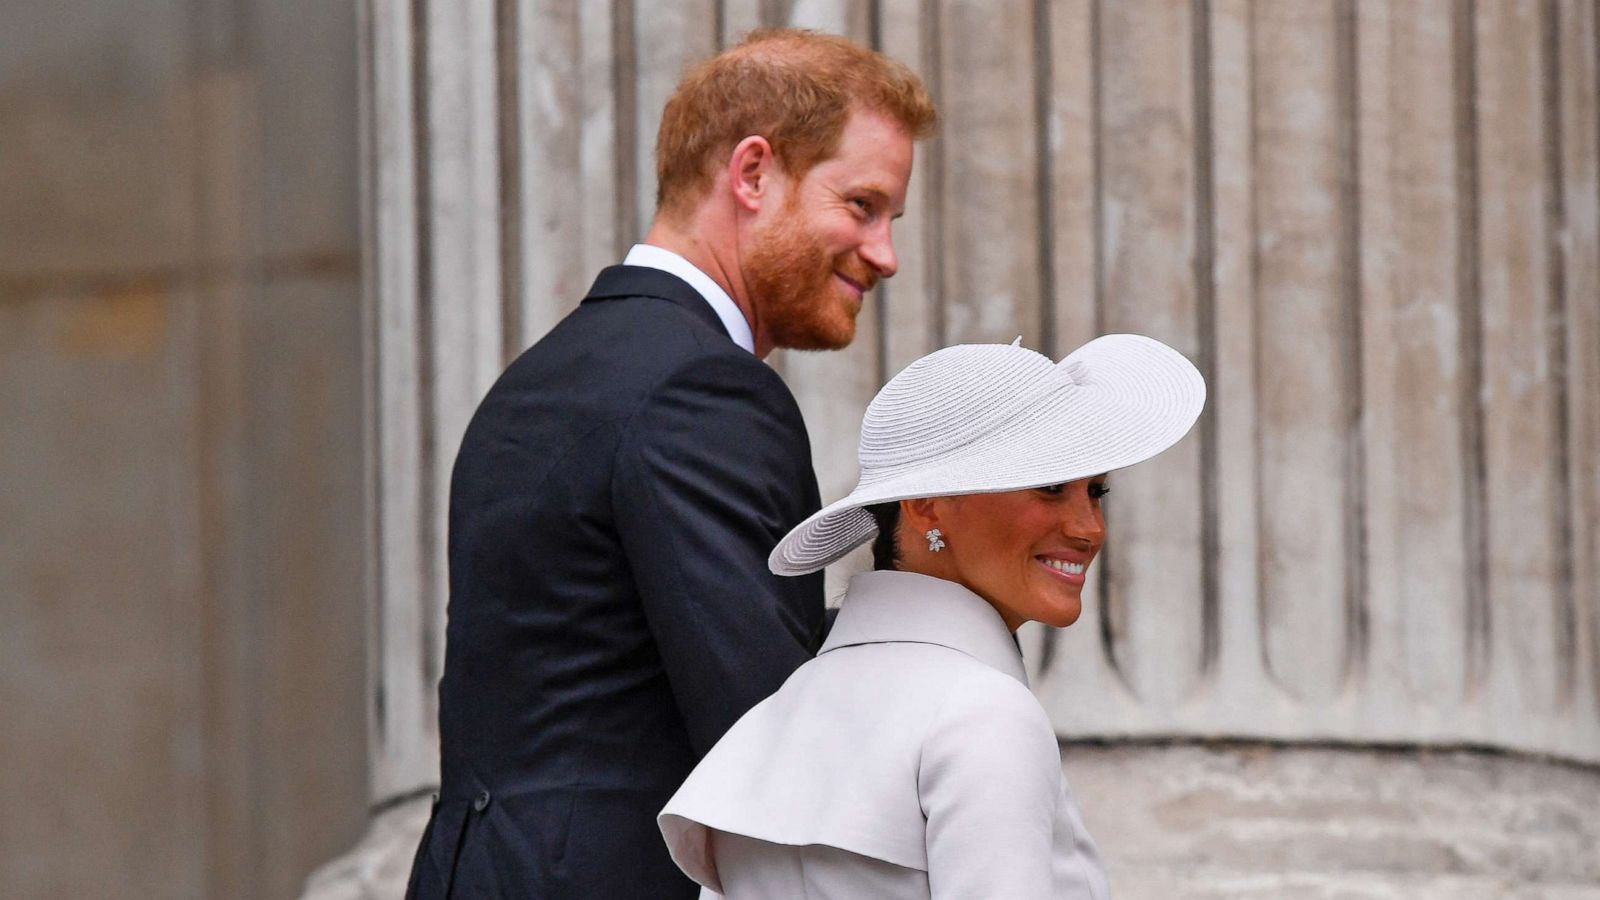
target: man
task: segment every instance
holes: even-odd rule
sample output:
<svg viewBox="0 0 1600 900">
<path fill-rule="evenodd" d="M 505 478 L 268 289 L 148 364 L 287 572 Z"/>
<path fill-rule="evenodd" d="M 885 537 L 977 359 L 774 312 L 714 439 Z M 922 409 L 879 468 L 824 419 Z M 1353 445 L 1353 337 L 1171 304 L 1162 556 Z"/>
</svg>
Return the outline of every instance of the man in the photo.
<svg viewBox="0 0 1600 900">
<path fill-rule="evenodd" d="M 656 222 L 621 265 L 602 271 L 583 304 L 503 373 L 467 428 L 453 475 L 449 524 L 450 604 L 440 715 L 443 784 L 415 861 L 409 893 L 415 897 L 690 898 L 698 889 L 672 864 L 653 818 L 700 757 L 744 711 L 778 687 L 818 647 L 824 622 L 820 580 L 772 577 L 765 560 L 775 541 L 819 506 L 805 428 L 791 394 L 761 359 L 775 346 L 821 349 L 848 345 L 866 292 L 897 269 L 889 225 L 904 205 L 915 140 L 932 130 L 935 114 L 924 88 L 908 69 L 840 38 L 797 31 L 764 32 L 688 73 L 667 106 L 656 144 L 659 186 Z"/>
</svg>

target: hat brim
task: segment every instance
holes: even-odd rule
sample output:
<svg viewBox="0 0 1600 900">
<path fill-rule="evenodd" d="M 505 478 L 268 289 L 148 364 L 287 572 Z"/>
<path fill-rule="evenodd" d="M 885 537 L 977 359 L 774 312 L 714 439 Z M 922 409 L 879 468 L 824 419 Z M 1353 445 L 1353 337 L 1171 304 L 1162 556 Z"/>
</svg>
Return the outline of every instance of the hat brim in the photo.
<svg viewBox="0 0 1600 900">
<path fill-rule="evenodd" d="M 779 575 L 801 575 L 823 568 L 874 536 L 877 525 L 863 507 L 906 499 L 1000 492 L 1059 484 L 1097 475 L 1144 461 L 1171 447 L 1189 431 L 1204 406 L 1206 389 L 1203 377 L 1183 355 L 1156 340 L 1132 334 L 1105 335 L 1084 345 L 1057 364 L 1071 376 L 1070 384 L 992 433 L 898 475 L 858 486 L 852 493 L 820 510 L 789 532 L 769 555 L 769 569 Z"/>
</svg>

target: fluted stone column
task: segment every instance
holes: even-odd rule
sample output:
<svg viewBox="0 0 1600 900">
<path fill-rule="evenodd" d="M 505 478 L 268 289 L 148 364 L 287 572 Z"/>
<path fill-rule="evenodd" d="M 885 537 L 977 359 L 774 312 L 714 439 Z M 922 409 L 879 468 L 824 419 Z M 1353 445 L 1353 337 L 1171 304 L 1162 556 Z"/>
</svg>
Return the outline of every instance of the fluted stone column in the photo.
<svg viewBox="0 0 1600 900">
<path fill-rule="evenodd" d="M 945 343 L 1014 338 L 1058 355 L 1100 332 L 1141 331 L 1180 347 L 1207 373 L 1211 403 L 1196 432 L 1163 457 L 1112 478 L 1108 544 L 1075 627 L 1023 633 L 1035 688 L 1062 734 L 1065 769 L 1104 848 L 1119 897 L 1600 897 L 1600 227 L 1597 13 L 1594 1 L 1365 2 L 877 0 L 873 2 L 414 0 L 409 6 L 372 0 L 366 5 L 373 528 L 373 829 L 363 847 L 314 879 L 314 896 L 395 896 L 437 775 L 434 695 L 443 638 L 443 516 L 449 466 L 466 417 L 501 365 L 574 305 L 598 268 L 617 259 L 649 220 L 655 119 L 682 66 L 765 21 L 830 28 L 882 48 L 923 72 L 945 115 L 942 135 L 919 149 L 907 213 L 897 232 L 902 272 L 872 297 L 848 352 L 775 357 L 806 412 L 825 497 L 853 486 L 856 426 L 876 386 L 912 359 Z M 858 554 L 830 574 L 830 590 L 863 561 Z"/>
</svg>

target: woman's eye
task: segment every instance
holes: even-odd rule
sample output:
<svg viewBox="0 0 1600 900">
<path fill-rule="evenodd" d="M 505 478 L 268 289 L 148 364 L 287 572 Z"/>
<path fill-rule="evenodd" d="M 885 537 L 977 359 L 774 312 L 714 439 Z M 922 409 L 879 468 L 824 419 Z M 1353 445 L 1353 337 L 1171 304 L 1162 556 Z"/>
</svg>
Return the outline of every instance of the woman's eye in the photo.
<svg viewBox="0 0 1600 900">
<path fill-rule="evenodd" d="M 1088 495 L 1094 499 L 1100 499 L 1110 492 L 1109 486 L 1102 483 L 1091 483 L 1088 487 Z"/>
<path fill-rule="evenodd" d="M 1064 492 L 1065 488 L 1065 484 L 1063 484 L 1044 486 L 1038 489 L 1042 492 L 1051 495 L 1058 495 Z"/>
</svg>

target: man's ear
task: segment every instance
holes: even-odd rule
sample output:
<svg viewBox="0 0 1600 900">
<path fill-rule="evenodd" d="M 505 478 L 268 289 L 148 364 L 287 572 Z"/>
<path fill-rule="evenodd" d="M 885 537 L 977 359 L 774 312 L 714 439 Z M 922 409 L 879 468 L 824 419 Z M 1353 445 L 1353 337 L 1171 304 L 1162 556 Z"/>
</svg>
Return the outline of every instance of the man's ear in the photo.
<svg viewBox="0 0 1600 900">
<path fill-rule="evenodd" d="M 741 208 L 752 213 L 758 211 L 771 193 L 777 162 L 773 149 L 766 138 L 756 135 L 744 138 L 736 145 L 729 159 L 727 171 L 729 184 L 735 199 Z"/>
</svg>

